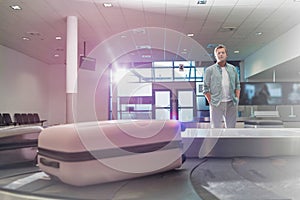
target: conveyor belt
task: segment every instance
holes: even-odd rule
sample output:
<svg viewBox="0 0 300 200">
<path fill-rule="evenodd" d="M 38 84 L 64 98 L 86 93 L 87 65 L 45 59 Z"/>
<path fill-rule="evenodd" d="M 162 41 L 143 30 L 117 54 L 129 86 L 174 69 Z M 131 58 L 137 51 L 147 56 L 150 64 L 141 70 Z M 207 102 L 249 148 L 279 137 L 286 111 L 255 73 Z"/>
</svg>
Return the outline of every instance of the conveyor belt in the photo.
<svg viewBox="0 0 300 200">
<path fill-rule="evenodd" d="M 195 159 L 185 162 L 181 169 L 171 171 L 154 175 L 129 180 L 82 187 L 71 186 L 54 179 L 50 179 L 41 172 L 37 167 L 27 166 L 22 166 L 22 168 L 8 169 L 6 171 L 2 169 L 0 173 L 7 173 L 6 177 L 0 179 L 0 185 L 2 189 L 0 191 L 0 199 L 13 200 L 17 197 L 23 200 L 33 199 L 71 199 L 94 200 L 107 200 L 112 199 L 116 200 L 133 199 L 139 200 L 141 199 L 146 200 L 161 199 L 180 200 L 184 199 L 195 200 L 199 200 L 200 198 L 194 190 L 192 185 L 189 179 L 190 171 L 193 168 L 199 163 L 199 160 Z M 13 175 L 9 177 L 8 172 Z M 32 173 L 26 173 L 30 171 Z M 24 171 L 21 170 L 23 167 Z"/>
<path fill-rule="evenodd" d="M 209 199 L 236 200 L 259 200 L 263 199 L 274 200 L 297 200 L 300 196 L 300 157 L 288 157 L 250 158 L 210 158 L 206 160 L 194 169 L 191 174 L 191 180 L 196 190 L 201 197 Z"/>
<path fill-rule="evenodd" d="M 46 176 L 36 167 L 23 165 L 19 168 L 5 170 L 1 169 L 0 189 L 0 199 L 12 200 L 44 199 L 81 199 L 85 200 L 132 199 L 141 199 L 146 200 L 161 199 L 180 200 L 184 199 L 199 200 L 254 200 L 258 199 L 279 200 L 289 200 L 293 199 L 297 200 L 300 195 L 300 157 L 296 156 L 277 156 L 279 157 L 257 158 L 242 157 L 230 158 L 216 158 L 194 159 L 188 159 L 181 169 L 163 173 L 130 180 L 96 185 L 83 187 L 76 187 L 64 184 L 57 180 L 53 179 L 51 180 Z M 2 175 L 5 171 L 6 176 Z"/>
<path fill-rule="evenodd" d="M 141 199 L 145 200 L 162 199 L 183 200 L 181 199 L 198 200 L 204 199 L 211 200 L 260 199 L 279 200 L 298 199 L 300 195 L 300 135 L 299 129 L 247 129 L 221 130 L 187 129 L 183 136 L 186 153 L 188 158 L 180 169 L 135 179 L 82 187 L 69 186 L 42 173 L 35 165 L 12 165 L 0 168 L 0 199 L 10 200 L 39 199 L 71 199 L 98 200 Z"/>
<path fill-rule="evenodd" d="M 185 153 L 187 157 L 198 157 L 202 158 L 207 157 L 238 157 L 242 156 L 255 157 L 284 156 L 300 156 L 300 128 L 245 128 L 243 129 L 235 128 L 233 129 L 186 129 L 186 131 L 182 133 L 183 144 Z"/>
</svg>

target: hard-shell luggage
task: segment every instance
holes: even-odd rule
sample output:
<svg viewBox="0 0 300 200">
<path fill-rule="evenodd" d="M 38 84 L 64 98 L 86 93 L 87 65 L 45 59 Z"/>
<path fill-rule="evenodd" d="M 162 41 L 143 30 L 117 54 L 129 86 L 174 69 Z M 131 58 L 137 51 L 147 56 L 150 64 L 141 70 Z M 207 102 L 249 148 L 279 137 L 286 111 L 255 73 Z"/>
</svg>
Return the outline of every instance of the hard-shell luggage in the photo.
<svg viewBox="0 0 300 200">
<path fill-rule="evenodd" d="M 38 164 L 41 170 L 49 174 L 58 178 L 65 183 L 78 186 L 88 185 L 127 179 L 137 177 L 148 175 L 165 171 L 180 167 L 182 163 L 182 154 L 181 127 L 180 122 L 173 120 L 113 120 L 110 121 L 86 122 L 62 125 L 47 128 L 40 134 L 38 144 Z"/>
<path fill-rule="evenodd" d="M 0 129 L 0 166 L 8 165 L 13 164 L 31 161 L 33 161 L 36 159 L 37 153 L 38 136 L 43 129 L 42 127 L 38 126 L 13 126 Z"/>
</svg>

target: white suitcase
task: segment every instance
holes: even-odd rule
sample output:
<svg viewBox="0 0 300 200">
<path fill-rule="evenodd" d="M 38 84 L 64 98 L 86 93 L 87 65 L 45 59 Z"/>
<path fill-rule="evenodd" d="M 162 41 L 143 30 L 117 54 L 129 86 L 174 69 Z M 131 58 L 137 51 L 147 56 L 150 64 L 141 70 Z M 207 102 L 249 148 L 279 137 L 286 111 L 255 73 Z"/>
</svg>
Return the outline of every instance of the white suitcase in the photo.
<svg viewBox="0 0 300 200">
<path fill-rule="evenodd" d="M 133 178 L 153 174 L 181 167 L 182 161 L 181 127 L 180 122 L 173 120 L 132 120 L 128 121 L 122 120 L 116 120 L 114 121 L 108 121 L 90 122 L 62 125 L 47 128 L 40 134 L 38 144 L 38 164 L 41 170 L 60 179 L 62 182 L 73 185 L 80 186 L 109 182 Z"/>
</svg>

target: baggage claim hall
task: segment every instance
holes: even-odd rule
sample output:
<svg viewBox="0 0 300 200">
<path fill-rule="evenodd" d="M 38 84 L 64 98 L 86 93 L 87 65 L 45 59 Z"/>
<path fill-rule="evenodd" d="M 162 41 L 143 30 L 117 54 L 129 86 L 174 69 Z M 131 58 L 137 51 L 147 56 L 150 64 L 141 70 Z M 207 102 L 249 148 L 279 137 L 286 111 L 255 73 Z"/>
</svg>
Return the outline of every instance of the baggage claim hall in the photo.
<svg viewBox="0 0 300 200">
<path fill-rule="evenodd" d="M 11 200 L 45 199 L 50 200 L 64 199 L 87 200 L 167 200 L 221 200 L 300 199 L 300 0 L 35 0 L 0 0 L 0 9 L 0 199 Z M 225 119 L 219 121 L 220 127 L 215 126 L 214 90 L 220 90 L 225 100 L 220 105 L 234 105 L 236 109 L 230 119 L 236 124 L 230 127 Z M 238 90 L 231 90 L 232 72 L 239 85 Z M 208 80 L 214 66 L 219 78 Z M 225 97 L 228 92 L 240 92 L 238 98 Z M 229 89 L 222 90 L 227 83 Z M 209 88 L 210 84 L 216 88 Z"/>
</svg>

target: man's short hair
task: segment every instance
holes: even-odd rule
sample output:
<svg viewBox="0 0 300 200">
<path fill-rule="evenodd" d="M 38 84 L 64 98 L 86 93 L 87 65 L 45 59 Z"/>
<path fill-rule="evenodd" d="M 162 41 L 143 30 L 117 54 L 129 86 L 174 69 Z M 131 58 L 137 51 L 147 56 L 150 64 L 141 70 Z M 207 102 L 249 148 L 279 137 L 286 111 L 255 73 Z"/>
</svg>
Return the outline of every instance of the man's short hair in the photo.
<svg viewBox="0 0 300 200">
<path fill-rule="evenodd" d="M 227 49 L 225 45 L 221 44 L 219 44 L 216 48 L 215 46 L 214 53 L 215 57 L 216 55 L 216 51 L 219 49 L 224 48 L 227 55 Z"/>
</svg>

